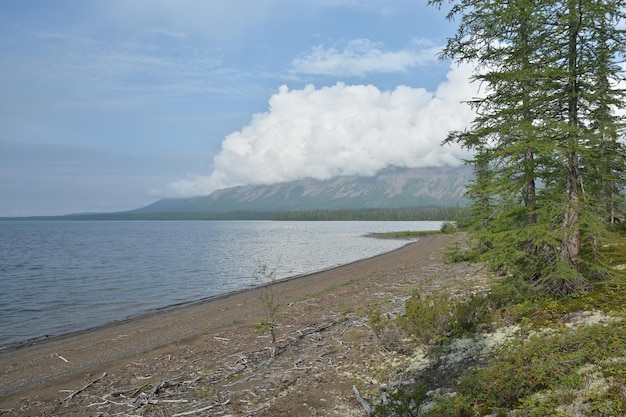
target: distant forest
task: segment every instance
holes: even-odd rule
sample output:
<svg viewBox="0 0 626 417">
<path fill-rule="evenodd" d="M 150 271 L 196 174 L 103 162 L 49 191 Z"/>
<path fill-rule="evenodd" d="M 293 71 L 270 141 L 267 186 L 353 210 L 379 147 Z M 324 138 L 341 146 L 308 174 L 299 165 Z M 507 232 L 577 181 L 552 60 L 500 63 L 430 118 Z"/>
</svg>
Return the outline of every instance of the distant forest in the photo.
<svg viewBox="0 0 626 417">
<path fill-rule="evenodd" d="M 178 213 L 174 212 L 160 213 L 138 213 L 130 212 L 87 214 L 78 214 L 62 216 L 17 218 L 17 220 L 148 220 L 261 220 L 288 221 L 454 221 L 462 223 L 468 219 L 469 213 L 468 208 L 458 207 L 427 207 L 380 209 L 350 209 L 272 212 L 249 211 Z"/>
<path fill-rule="evenodd" d="M 372 221 L 431 221 L 446 220 L 450 221 L 454 220 L 459 221 L 469 216 L 469 212 L 465 209 L 460 207 L 420 207 L 416 208 L 378 209 L 348 210 L 325 210 L 297 211 L 281 213 L 276 214 L 273 218 L 275 220 L 307 220 L 311 221 L 322 220 L 340 221 L 345 220 Z"/>
</svg>

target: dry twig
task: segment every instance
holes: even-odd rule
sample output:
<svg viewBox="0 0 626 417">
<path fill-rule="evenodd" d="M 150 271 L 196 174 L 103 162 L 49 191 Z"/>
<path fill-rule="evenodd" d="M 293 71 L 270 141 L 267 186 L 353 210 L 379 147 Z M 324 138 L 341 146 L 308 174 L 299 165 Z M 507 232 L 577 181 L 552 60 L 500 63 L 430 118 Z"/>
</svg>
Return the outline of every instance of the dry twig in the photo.
<svg viewBox="0 0 626 417">
<path fill-rule="evenodd" d="M 69 395 L 65 398 L 64 397 L 63 401 L 67 401 L 72 399 L 73 398 L 78 394 L 90 387 L 90 386 L 104 378 L 107 374 L 105 371 L 100 377 L 96 379 L 91 381 L 81 388 L 78 389 L 74 391 Z"/>
</svg>

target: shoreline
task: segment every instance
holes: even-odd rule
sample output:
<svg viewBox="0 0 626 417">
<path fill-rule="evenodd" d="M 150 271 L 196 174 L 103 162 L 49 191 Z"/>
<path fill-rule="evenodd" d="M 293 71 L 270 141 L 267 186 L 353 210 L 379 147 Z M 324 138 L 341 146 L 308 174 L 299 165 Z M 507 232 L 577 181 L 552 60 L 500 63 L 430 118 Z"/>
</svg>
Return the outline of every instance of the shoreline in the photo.
<svg viewBox="0 0 626 417">
<path fill-rule="evenodd" d="M 260 336 L 253 327 L 264 319 L 259 299 L 259 286 L 157 311 L 140 317 L 126 319 L 95 328 L 52 338 L 10 349 L 0 350 L 0 409 L 15 410 L 19 402 L 42 402 L 59 407 L 60 392 L 72 391 L 94 376 L 104 373 L 120 378 L 129 372 L 128 368 L 166 352 L 168 358 L 176 357 L 178 350 L 206 349 L 208 343 L 227 344 L 228 358 L 240 350 L 248 350 L 260 343 L 267 343 L 267 336 Z M 273 284 L 273 291 L 280 303 L 284 322 L 279 323 L 285 332 L 291 328 L 305 328 L 335 316 L 343 311 L 360 310 L 378 298 L 367 294 L 370 289 L 414 285 L 422 280 L 440 280 L 440 275 L 429 276 L 434 263 L 440 262 L 440 251 L 451 238 L 447 235 L 431 235 L 407 244 L 390 252 L 313 273 L 282 279 Z M 215 360 L 212 354 L 203 353 L 202 361 Z M 236 347 L 223 341 L 241 339 Z M 34 415 L 31 410 L 26 414 L 16 413 L 11 415 Z M 306 314 L 298 314 L 307 308 Z"/>
<path fill-rule="evenodd" d="M 333 266 L 315 271 L 299 274 L 278 279 L 272 283 L 267 283 L 251 286 L 221 294 L 214 295 L 191 301 L 185 301 L 156 308 L 151 309 L 139 314 L 125 317 L 94 326 L 74 331 L 63 333 L 56 335 L 42 335 L 15 342 L 11 342 L 5 345 L 0 345 L 0 361 L 3 352 L 22 348 L 38 344 L 52 342 L 56 340 L 102 329 L 107 327 L 143 319 L 151 316 L 206 303 L 222 299 L 245 292 L 258 290 L 269 285 L 275 285 L 293 280 L 304 278 L 314 275 L 328 272 L 364 261 L 387 255 L 403 249 L 407 246 L 418 243 L 422 239 L 427 236 L 431 236 L 434 234 L 429 234 L 410 241 L 403 245 L 390 251 L 381 253 L 344 264 Z"/>
</svg>

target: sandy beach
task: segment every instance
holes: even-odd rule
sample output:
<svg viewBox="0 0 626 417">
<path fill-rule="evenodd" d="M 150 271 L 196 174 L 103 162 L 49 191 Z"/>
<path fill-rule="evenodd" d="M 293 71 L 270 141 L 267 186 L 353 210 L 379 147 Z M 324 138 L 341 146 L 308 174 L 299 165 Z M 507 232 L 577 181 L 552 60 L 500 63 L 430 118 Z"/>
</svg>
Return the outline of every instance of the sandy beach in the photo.
<svg viewBox="0 0 626 417">
<path fill-rule="evenodd" d="M 440 251 L 452 237 L 434 234 L 389 253 L 317 273 L 281 281 L 273 284 L 273 295 L 280 306 L 276 321 L 277 343 L 272 345 L 269 335 L 254 329 L 265 319 L 259 289 L 248 290 L 145 316 L 0 352 L 0 415 L 193 415 L 180 413 L 193 412 L 199 415 L 364 415 L 354 396 L 353 385 L 361 385 L 364 390 L 371 389 L 384 382 L 384 375 L 368 375 L 368 367 L 394 360 L 395 353 L 382 350 L 367 322 L 368 314 L 377 309 L 386 314 L 398 314 L 411 291 L 418 287 L 425 291 L 445 288 L 449 291 L 471 275 L 458 266 L 443 264 Z M 390 364 L 386 369 L 393 378 L 393 368 Z"/>
</svg>

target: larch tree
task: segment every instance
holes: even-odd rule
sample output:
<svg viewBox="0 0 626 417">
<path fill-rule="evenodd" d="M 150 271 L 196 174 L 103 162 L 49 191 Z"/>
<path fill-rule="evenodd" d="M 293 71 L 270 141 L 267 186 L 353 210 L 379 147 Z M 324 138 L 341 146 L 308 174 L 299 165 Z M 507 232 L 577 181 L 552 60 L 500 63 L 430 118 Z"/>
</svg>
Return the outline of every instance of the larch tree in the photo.
<svg viewBox="0 0 626 417">
<path fill-rule="evenodd" d="M 468 162 L 473 165 L 476 177 L 469 187 L 477 246 L 491 264 L 514 274 L 541 292 L 562 295 L 583 289 L 602 269 L 597 256 L 587 256 L 597 252 L 624 200 L 625 171 L 624 122 L 615 112 L 625 108 L 624 93 L 617 85 L 625 76 L 619 65 L 626 52 L 625 19 L 626 0 L 450 0 L 430 0 L 429 4 L 440 6 L 451 3 L 448 19 L 460 18 L 457 34 L 448 41 L 441 57 L 476 64 L 474 79 L 482 88 L 484 95 L 469 102 L 476 110 L 477 116 L 470 128 L 461 132 L 452 132 L 446 141 L 458 143 L 474 152 L 474 158 Z"/>
</svg>

